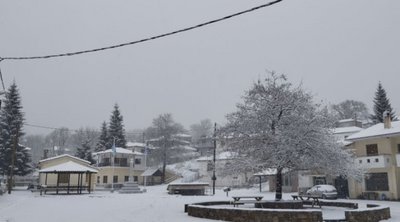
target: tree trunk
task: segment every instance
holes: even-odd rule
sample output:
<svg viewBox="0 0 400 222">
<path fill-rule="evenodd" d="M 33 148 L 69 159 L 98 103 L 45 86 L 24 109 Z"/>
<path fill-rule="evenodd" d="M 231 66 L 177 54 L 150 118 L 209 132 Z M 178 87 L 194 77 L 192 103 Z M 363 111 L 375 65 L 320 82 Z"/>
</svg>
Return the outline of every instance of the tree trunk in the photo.
<svg viewBox="0 0 400 222">
<path fill-rule="evenodd" d="M 278 167 L 277 169 L 276 180 L 276 189 L 275 200 L 278 201 L 282 199 L 282 168 Z"/>
</svg>

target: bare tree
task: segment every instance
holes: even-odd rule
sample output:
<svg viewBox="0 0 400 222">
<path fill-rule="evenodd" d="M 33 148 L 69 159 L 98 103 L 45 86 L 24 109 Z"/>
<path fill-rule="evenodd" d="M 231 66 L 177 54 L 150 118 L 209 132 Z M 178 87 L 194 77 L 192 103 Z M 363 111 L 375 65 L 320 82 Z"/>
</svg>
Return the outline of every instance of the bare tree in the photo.
<svg viewBox="0 0 400 222">
<path fill-rule="evenodd" d="M 70 132 L 68 128 L 64 127 L 61 127 L 63 128 L 56 129 L 46 136 L 46 143 L 52 147 L 54 156 L 55 155 L 59 155 L 64 154 L 65 150 L 65 146 L 70 137 Z"/>
<path fill-rule="evenodd" d="M 351 100 L 346 100 L 338 104 L 332 105 L 332 108 L 334 112 L 338 119 L 351 119 L 351 118 L 364 120 L 368 119 L 369 115 L 367 106 L 363 102 L 359 101 Z"/>
<path fill-rule="evenodd" d="M 166 113 L 168 114 L 160 114 L 157 118 L 153 119 L 153 125 L 146 130 L 146 138 L 152 138 L 147 141 L 154 146 L 159 147 L 159 154 L 161 154 L 162 168 L 162 183 L 166 182 L 165 181 L 165 172 L 169 154 L 168 151 L 170 148 L 182 142 L 175 137 L 176 134 L 184 132 L 184 128 L 181 124 L 177 123 L 173 120 L 172 114 Z"/>
<path fill-rule="evenodd" d="M 192 142 L 195 144 L 200 143 L 198 142 L 202 140 L 200 139 L 211 137 L 213 132 L 213 125 L 210 119 L 203 119 L 205 120 L 201 120 L 200 123 L 190 125 L 190 132 L 192 136 Z"/>
</svg>

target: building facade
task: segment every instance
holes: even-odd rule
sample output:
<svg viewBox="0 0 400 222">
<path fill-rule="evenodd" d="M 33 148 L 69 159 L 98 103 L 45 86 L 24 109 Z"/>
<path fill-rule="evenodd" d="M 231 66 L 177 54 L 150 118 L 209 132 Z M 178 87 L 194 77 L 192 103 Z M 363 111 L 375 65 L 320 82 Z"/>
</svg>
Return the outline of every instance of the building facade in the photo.
<svg viewBox="0 0 400 222">
<path fill-rule="evenodd" d="M 141 175 L 145 170 L 145 156 L 139 152 L 117 147 L 114 154 L 112 149 L 107 150 L 95 153 L 93 153 L 94 158 L 96 161 L 96 165 L 99 170 L 96 180 L 97 185 L 102 186 L 106 188 L 118 188 L 122 186 L 125 182 L 132 181 L 136 182 L 139 184 L 143 184 L 143 178 Z"/>
<path fill-rule="evenodd" d="M 391 122 L 390 117 L 386 116 L 384 122 L 372 126 L 358 133 L 351 135 L 346 139 L 354 143 L 349 146 L 354 150 L 356 163 L 366 171 L 362 180 L 362 181 L 349 180 L 350 198 L 356 198 L 379 199 L 383 199 L 400 200 L 400 121 Z"/>
</svg>

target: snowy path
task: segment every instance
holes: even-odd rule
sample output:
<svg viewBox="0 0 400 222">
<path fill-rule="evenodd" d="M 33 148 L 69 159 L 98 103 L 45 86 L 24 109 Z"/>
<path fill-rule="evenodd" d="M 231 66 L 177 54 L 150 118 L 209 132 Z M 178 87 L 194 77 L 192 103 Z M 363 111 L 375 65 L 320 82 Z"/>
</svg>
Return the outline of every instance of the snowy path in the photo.
<svg viewBox="0 0 400 222">
<path fill-rule="evenodd" d="M 184 204 L 204 201 L 209 200 L 231 200 L 231 197 L 226 197 L 224 192 L 217 190 L 216 196 L 191 196 L 169 195 L 166 192 L 166 186 L 147 187 L 148 192 L 141 194 L 123 194 L 100 191 L 93 194 L 77 195 L 47 195 L 41 196 L 37 193 L 32 193 L 28 191 L 16 191 L 11 195 L 6 194 L 0 197 L 0 222 L 50 222 L 54 221 L 63 222 L 77 221 L 94 222 L 124 222 L 139 221 L 160 222 L 167 221 L 184 222 L 188 221 L 197 222 L 211 222 L 216 220 L 210 220 L 191 217 L 184 213 Z M 379 202 L 378 204 L 386 205 L 391 207 L 392 217 L 391 222 L 400 221 L 400 202 Z M 324 218 L 331 218 L 344 217 L 343 210 L 325 207 L 323 207 Z M 229 196 L 238 195 L 248 195 L 261 194 L 255 189 L 241 189 L 230 192 Z M 263 192 L 264 199 L 273 199 L 274 193 Z M 355 201 L 365 206 L 368 201 Z M 291 199 L 289 194 L 285 194 L 283 199 Z"/>
</svg>

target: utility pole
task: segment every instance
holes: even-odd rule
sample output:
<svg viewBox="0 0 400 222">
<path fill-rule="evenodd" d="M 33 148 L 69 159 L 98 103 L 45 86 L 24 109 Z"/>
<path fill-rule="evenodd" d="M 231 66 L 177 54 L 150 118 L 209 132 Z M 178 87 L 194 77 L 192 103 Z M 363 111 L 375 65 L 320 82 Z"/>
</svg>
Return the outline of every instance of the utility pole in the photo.
<svg viewBox="0 0 400 222">
<path fill-rule="evenodd" d="M 216 169 L 215 170 L 216 166 L 216 129 L 217 125 L 215 122 L 214 127 L 214 134 L 213 139 L 214 139 L 213 143 L 214 141 L 213 159 L 213 174 L 212 178 L 213 184 L 213 195 L 215 195 L 215 183 L 217 178 L 216 177 L 215 173 Z"/>
<path fill-rule="evenodd" d="M 17 124 L 16 131 L 16 137 L 15 135 L 13 146 L 11 160 L 11 166 L 10 173 L 8 181 L 8 194 L 11 194 L 11 192 L 13 184 L 13 180 L 15 164 L 16 152 L 17 147 L 18 143 L 19 131 L 19 124 Z"/>
</svg>

